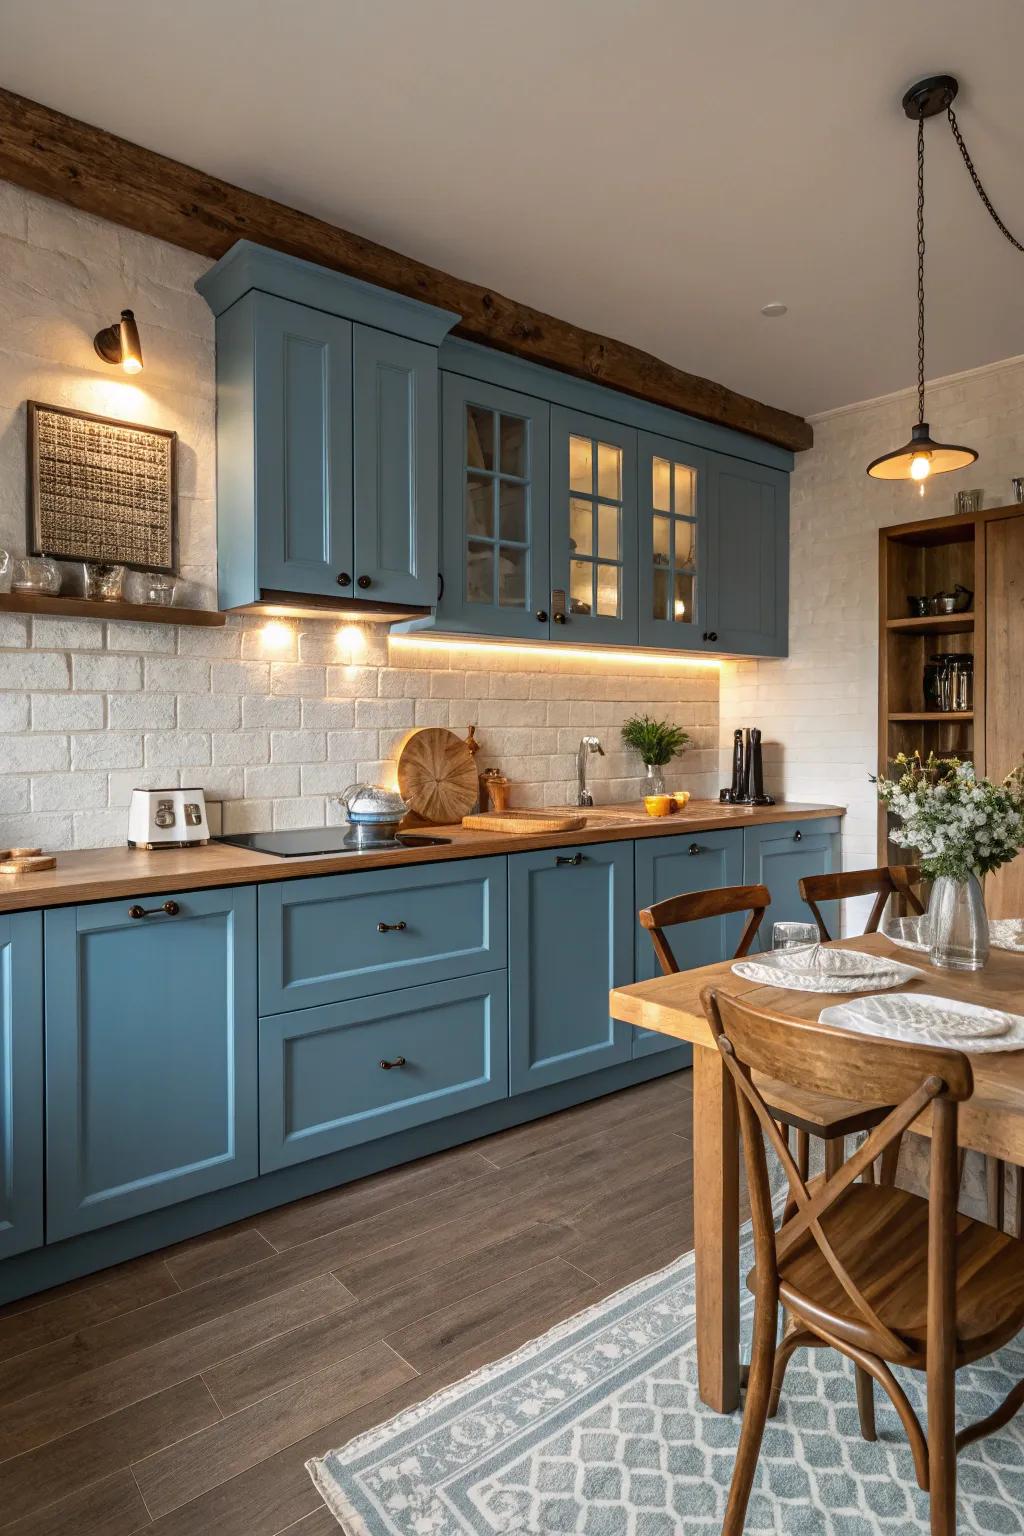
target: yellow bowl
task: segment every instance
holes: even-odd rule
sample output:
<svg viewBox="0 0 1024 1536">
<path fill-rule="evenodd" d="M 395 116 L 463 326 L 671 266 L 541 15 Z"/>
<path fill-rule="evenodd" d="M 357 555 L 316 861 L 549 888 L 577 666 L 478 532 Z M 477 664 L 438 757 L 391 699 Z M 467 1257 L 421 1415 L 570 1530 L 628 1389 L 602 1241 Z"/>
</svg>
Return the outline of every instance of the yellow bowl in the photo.
<svg viewBox="0 0 1024 1536">
<path fill-rule="evenodd" d="M 644 805 L 649 816 L 656 817 L 664 817 L 671 814 L 673 807 L 673 801 L 672 796 L 665 794 L 644 796 Z"/>
<path fill-rule="evenodd" d="M 690 792 L 684 791 L 680 792 L 675 792 L 670 796 L 674 803 L 674 809 L 678 811 L 684 810 L 688 802 L 691 797 Z"/>
</svg>

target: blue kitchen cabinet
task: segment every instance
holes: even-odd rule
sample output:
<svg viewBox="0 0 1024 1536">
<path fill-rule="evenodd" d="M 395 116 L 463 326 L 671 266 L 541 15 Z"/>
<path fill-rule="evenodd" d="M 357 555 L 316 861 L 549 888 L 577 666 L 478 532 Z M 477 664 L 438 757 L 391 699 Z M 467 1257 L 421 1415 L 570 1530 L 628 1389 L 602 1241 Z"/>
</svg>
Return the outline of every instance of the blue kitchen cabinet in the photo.
<svg viewBox="0 0 1024 1536">
<path fill-rule="evenodd" d="M 738 828 L 679 836 L 642 839 L 636 841 L 636 907 L 638 911 L 670 897 L 743 884 L 743 832 Z M 680 970 L 689 970 L 723 960 L 734 954 L 745 921 L 739 913 L 724 917 L 707 918 L 669 930 L 667 936 Z M 680 1047 L 670 1038 L 656 1031 L 633 1028 L 633 1058 L 668 1050 L 679 1050 L 681 1067 L 693 1057 L 689 1047 Z M 635 922 L 635 972 L 638 982 L 662 974 L 648 931 Z"/>
<path fill-rule="evenodd" d="M 47 1240 L 51 1242 L 102 1227 L 255 1177 L 258 1173 L 257 1088 L 256 895 L 252 886 L 54 909 L 45 913 Z"/>
<path fill-rule="evenodd" d="M 220 606 L 230 609 L 300 599 L 342 600 L 351 605 L 429 606 L 436 600 L 438 569 L 438 345 L 458 316 L 242 240 L 196 284 L 217 316 L 218 558 Z"/>
<path fill-rule="evenodd" d="M 260 1015 L 286 1012 L 501 968 L 506 964 L 507 922 L 506 860 L 498 856 L 275 882 L 262 885 L 259 894 Z"/>
<path fill-rule="evenodd" d="M 551 638 L 573 644 L 636 645 L 638 637 L 637 504 L 637 433 L 630 427 L 562 407 L 551 407 L 550 524 Z"/>
<path fill-rule="evenodd" d="M 639 437 L 638 480 L 638 518 L 639 644 L 653 648 L 695 650 L 708 648 L 703 636 L 707 628 L 708 455 L 700 449 L 660 436 L 642 432 Z"/>
<path fill-rule="evenodd" d="M 518 853 L 508 857 L 509 907 L 510 1082 L 513 1095 L 580 1076 L 630 1059 L 632 1029 L 608 1015 L 608 990 L 633 980 L 634 871 L 632 842 Z"/>
<path fill-rule="evenodd" d="M 43 1095 L 42 928 L 40 912 L 25 912 L 0 917 L 0 1260 L 38 1246 L 43 1242 Z"/>
<path fill-rule="evenodd" d="M 766 885 L 772 898 L 753 948 L 770 949 L 772 944 L 772 923 L 779 921 L 813 922 L 812 914 L 800 896 L 797 882 L 807 876 L 835 873 L 841 869 L 841 839 L 839 818 L 820 818 L 763 825 L 744 829 L 744 883 Z M 830 932 L 837 933 L 835 903 L 824 903 L 822 912 Z"/>
<path fill-rule="evenodd" d="M 789 476 L 781 470 L 718 453 L 709 455 L 709 480 L 707 632 L 710 649 L 724 653 L 782 656 L 788 652 Z"/>
<path fill-rule="evenodd" d="M 442 392 L 442 582 L 436 617 L 436 626 L 464 633 L 533 640 L 547 639 L 549 631 L 549 407 L 545 401 L 455 374 L 444 374 Z"/>
<path fill-rule="evenodd" d="M 264 1173 L 374 1140 L 508 1097 L 508 1011 L 506 974 L 504 970 L 439 982 L 260 1019 L 260 1169 Z"/>
</svg>

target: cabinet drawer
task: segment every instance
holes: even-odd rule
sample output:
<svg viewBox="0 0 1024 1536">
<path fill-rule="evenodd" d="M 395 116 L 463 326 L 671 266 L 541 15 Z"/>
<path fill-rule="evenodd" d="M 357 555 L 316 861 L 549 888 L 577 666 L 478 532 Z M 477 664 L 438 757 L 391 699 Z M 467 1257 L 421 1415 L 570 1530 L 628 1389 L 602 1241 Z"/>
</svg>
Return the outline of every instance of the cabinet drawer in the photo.
<svg viewBox="0 0 1024 1536">
<path fill-rule="evenodd" d="M 264 1016 L 502 968 L 506 962 L 506 860 L 500 857 L 281 882 L 260 887 L 260 1013 Z"/>
<path fill-rule="evenodd" d="M 503 970 L 475 977 L 460 978 L 352 1002 L 332 1004 L 260 1020 L 260 1109 L 261 1173 L 288 1166 L 508 1097 L 507 975 Z"/>
</svg>

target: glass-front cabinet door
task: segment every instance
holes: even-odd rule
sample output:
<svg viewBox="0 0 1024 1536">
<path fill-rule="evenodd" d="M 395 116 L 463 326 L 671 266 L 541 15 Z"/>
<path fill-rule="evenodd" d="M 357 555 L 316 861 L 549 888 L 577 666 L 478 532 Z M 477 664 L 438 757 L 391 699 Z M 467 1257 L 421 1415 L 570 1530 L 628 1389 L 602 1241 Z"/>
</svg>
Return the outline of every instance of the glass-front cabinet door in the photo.
<svg viewBox="0 0 1024 1536">
<path fill-rule="evenodd" d="M 637 640 L 637 505 L 636 496 L 637 434 L 633 429 L 555 406 L 551 412 L 551 636 L 569 643 L 635 644 Z"/>
<path fill-rule="evenodd" d="M 645 432 L 639 438 L 639 644 L 661 648 L 695 649 L 702 646 L 705 627 L 706 507 L 707 484 L 706 455 L 699 449 Z"/>
<path fill-rule="evenodd" d="M 453 374 L 443 375 L 442 568 L 437 620 L 469 633 L 494 634 L 507 638 L 546 639 L 549 620 L 548 567 L 548 452 L 549 406 L 543 401 Z"/>
</svg>

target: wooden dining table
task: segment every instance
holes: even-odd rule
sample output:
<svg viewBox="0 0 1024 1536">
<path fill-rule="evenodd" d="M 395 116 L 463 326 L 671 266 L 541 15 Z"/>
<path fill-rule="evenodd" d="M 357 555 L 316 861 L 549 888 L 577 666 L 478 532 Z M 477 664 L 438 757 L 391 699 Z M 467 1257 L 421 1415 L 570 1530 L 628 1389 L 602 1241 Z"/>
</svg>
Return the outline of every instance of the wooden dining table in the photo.
<svg viewBox="0 0 1024 1536">
<path fill-rule="evenodd" d="M 779 989 L 746 980 L 735 973 L 730 960 L 614 989 L 610 995 L 610 1012 L 616 1019 L 687 1042 L 693 1046 L 694 1150 L 693 1168 L 698 1370 L 700 1398 L 716 1411 L 729 1412 L 738 1406 L 741 1385 L 739 1347 L 740 1290 L 739 1146 L 735 1094 L 700 1004 L 700 994 L 709 985 L 795 1018 L 816 1020 L 823 1008 L 851 1000 L 850 996 Z M 975 1086 L 973 1097 L 959 1107 L 959 1145 L 1024 1166 L 1024 1050 L 971 1054 Z M 994 949 L 986 966 L 978 972 L 954 972 L 931 967 L 926 955 L 898 947 L 880 933 L 842 941 L 836 946 L 895 958 L 919 968 L 923 974 L 897 989 L 901 993 L 929 993 L 1024 1015 L 1024 955 Z M 929 1115 L 914 1123 L 913 1130 L 928 1134 Z"/>
</svg>

